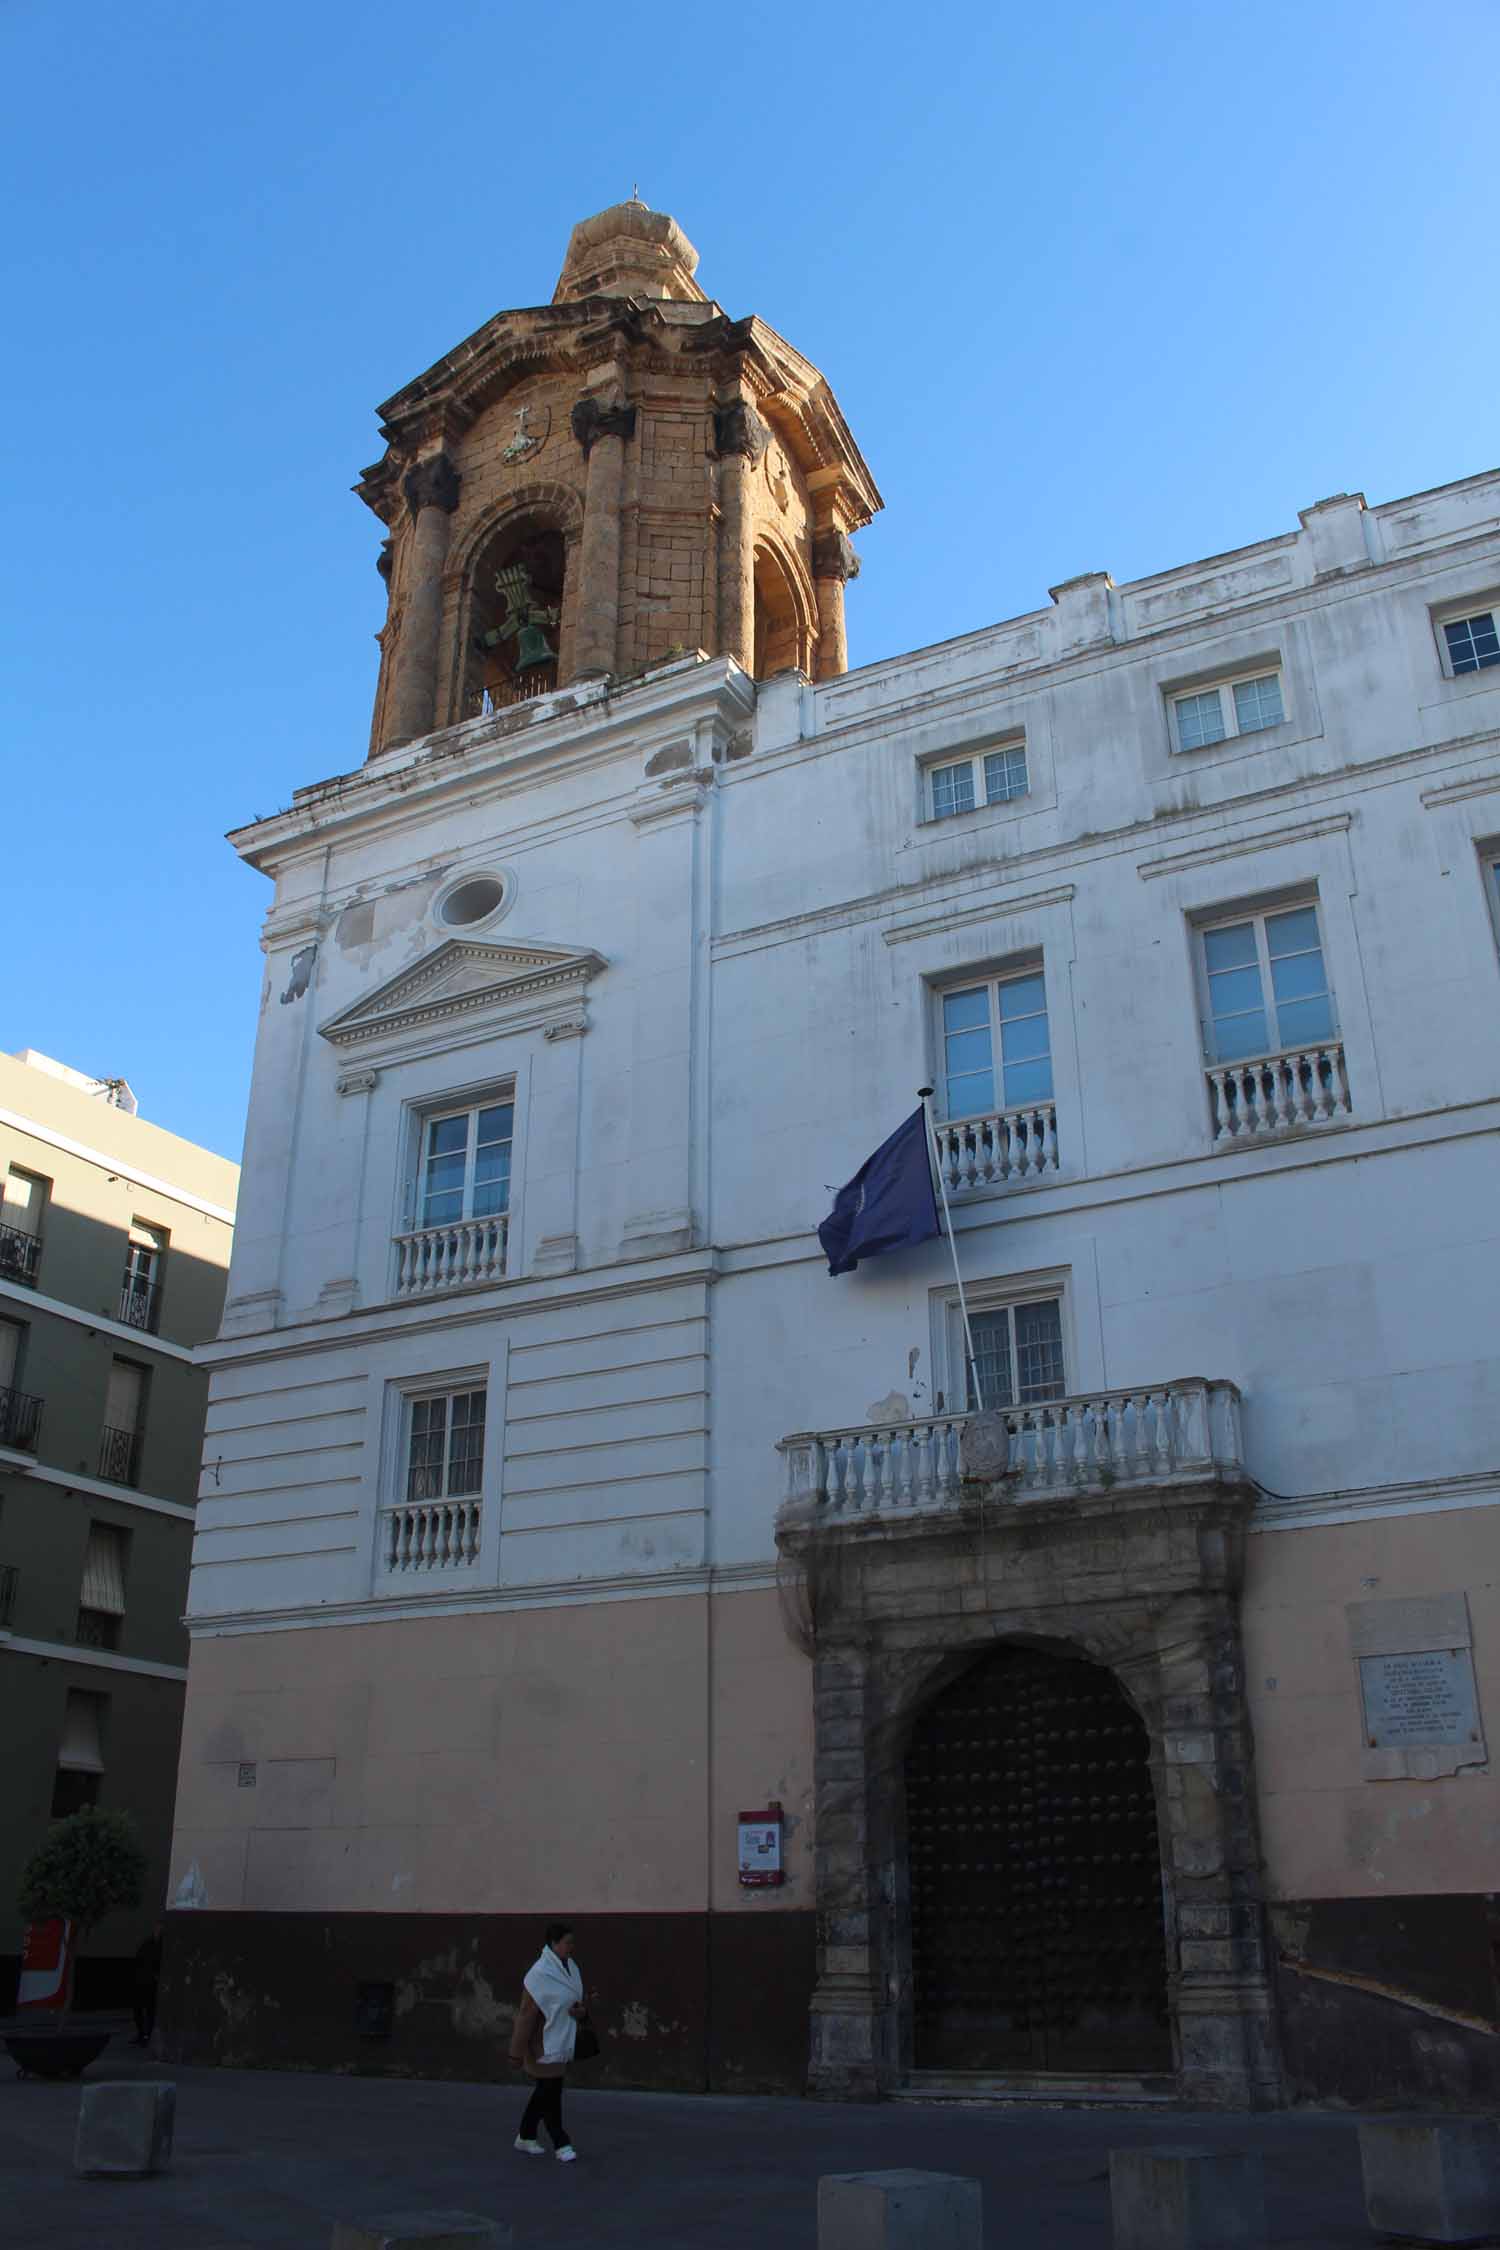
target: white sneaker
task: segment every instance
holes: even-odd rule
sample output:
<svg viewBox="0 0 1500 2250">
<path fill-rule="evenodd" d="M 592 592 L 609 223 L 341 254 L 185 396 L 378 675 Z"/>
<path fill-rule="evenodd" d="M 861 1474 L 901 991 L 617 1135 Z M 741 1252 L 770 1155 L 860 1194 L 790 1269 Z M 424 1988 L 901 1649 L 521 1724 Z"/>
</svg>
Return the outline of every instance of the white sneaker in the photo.
<svg viewBox="0 0 1500 2250">
<path fill-rule="evenodd" d="M 546 2151 L 540 2140 L 527 2138 L 517 2135 L 513 2145 L 516 2150 L 533 2157 L 543 2157 Z"/>
<path fill-rule="evenodd" d="M 556 2151 L 557 2162 L 570 2163 L 576 2161 L 577 2150 L 570 2144 Z"/>
</svg>

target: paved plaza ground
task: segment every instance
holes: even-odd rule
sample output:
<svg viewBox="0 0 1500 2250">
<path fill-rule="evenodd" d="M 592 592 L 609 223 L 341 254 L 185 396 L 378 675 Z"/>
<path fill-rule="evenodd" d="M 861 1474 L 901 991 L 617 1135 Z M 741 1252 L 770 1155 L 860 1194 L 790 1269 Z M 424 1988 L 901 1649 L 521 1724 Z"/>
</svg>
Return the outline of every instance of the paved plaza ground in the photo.
<svg viewBox="0 0 1500 2250">
<path fill-rule="evenodd" d="M 510 2147 L 525 2088 L 153 2066 L 120 2041 L 89 2075 L 169 2077 L 178 2087 L 176 2153 L 170 2173 L 148 2181 L 78 2181 L 69 2170 L 79 2085 L 14 2080 L 0 2055 L 0 2242 L 6 2250 L 327 2250 L 334 2220 L 436 2206 L 509 2219 L 518 2250 L 634 2250 L 815 2250 L 817 2178 L 827 2172 L 913 2165 L 982 2179 L 987 2246 L 1029 2250 L 1110 2250 L 1107 2156 L 1111 2146 L 1160 2142 L 1257 2149 L 1265 2158 L 1271 2243 L 1284 2250 L 1368 2250 L 1354 2117 L 1307 2111 L 1256 2116 L 1044 2110 L 917 2104 L 835 2105 L 787 2100 L 568 2091 L 569 2117 L 581 2158 L 572 2168 L 522 2157 Z"/>
</svg>

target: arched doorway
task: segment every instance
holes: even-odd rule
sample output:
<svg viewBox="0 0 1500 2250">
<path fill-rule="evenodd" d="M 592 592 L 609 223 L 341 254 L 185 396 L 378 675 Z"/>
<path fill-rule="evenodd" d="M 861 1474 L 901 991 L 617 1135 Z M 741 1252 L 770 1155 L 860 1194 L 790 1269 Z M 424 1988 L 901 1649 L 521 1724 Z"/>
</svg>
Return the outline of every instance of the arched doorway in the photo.
<svg viewBox="0 0 1500 2250">
<path fill-rule="evenodd" d="M 918 2070 L 991 2072 L 1152 2072 L 1172 2069 L 1159 1846 L 1147 1731 L 1113 1676 L 1100 1664 L 1013 1643 L 982 1656 L 936 1697 L 918 1717 L 905 1758 L 913 2007 L 913 2059 Z"/>
</svg>

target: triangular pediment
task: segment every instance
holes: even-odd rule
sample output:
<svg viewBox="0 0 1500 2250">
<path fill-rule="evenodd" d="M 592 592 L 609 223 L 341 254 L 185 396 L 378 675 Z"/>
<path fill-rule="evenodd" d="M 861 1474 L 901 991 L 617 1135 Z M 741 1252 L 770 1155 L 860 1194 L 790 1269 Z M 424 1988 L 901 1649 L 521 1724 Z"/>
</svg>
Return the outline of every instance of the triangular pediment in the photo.
<svg viewBox="0 0 1500 2250">
<path fill-rule="evenodd" d="M 592 950 L 454 939 L 445 942 L 319 1027 L 321 1036 L 342 1048 L 446 1018 L 484 1012 L 529 1014 L 535 1007 L 579 997 L 589 980 L 605 966 L 604 958 Z"/>
</svg>

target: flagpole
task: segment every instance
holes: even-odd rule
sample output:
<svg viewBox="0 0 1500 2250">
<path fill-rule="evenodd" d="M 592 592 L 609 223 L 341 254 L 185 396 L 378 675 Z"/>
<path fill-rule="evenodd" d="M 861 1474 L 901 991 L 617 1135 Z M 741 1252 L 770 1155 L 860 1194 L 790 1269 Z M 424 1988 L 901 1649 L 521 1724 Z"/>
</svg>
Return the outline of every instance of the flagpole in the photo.
<svg viewBox="0 0 1500 2250">
<path fill-rule="evenodd" d="M 964 1335 L 968 1367 L 976 1406 L 983 1409 L 983 1399 L 965 1290 L 959 1265 L 940 1146 L 937 1141 L 930 1103 L 935 1088 L 923 1085 L 918 1091 L 927 1125 L 929 1148 L 936 1170 L 946 1232 L 949 1241 Z"/>
</svg>

